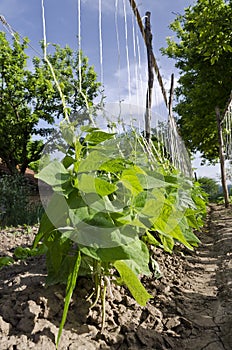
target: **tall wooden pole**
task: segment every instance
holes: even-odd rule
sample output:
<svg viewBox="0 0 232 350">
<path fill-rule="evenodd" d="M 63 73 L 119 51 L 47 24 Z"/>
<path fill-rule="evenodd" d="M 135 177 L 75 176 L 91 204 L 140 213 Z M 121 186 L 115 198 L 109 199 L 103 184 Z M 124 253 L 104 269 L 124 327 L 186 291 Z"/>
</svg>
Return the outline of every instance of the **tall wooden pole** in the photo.
<svg viewBox="0 0 232 350">
<path fill-rule="evenodd" d="M 171 83 L 170 90 L 169 101 L 168 105 L 169 115 L 170 119 L 172 116 L 172 111 L 174 91 L 174 73 L 172 73 L 171 78 Z"/>
<path fill-rule="evenodd" d="M 145 35 L 147 52 L 148 72 L 148 84 L 146 98 L 146 102 L 145 123 L 145 137 L 148 143 L 150 142 L 151 134 L 151 116 L 152 98 L 152 94 L 154 79 L 153 67 L 152 62 L 152 37 L 150 19 L 151 14 L 150 12 L 146 12 L 145 27 Z"/>
<path fill-rule="evenodd" d="M 170 90 L 168 107 L 169 115 L 168 124 L 169 122 L 169 148 L 170 160 L 174 165 L 175 154 L 174 143 L 172 131 L 173 123 L 173 105 L 174 87 L 174 75 L 172 72 L 171 79 L 171 83 Z"/>
<path fill-rule="evenodd" d="M 218 133 L 219 149 L 220 166 L 221 170 L 221 181 L 223 190 L 225 207 L 228 208 L 229 206 L 229 194 L 226 179 L 225 161 L 224 152 L 224 144 L 222 130 L 222 119 L 220 114 L 220 110 L 217 106 L 215 109 L 216 112 L 217 124 Z"/>
<path fill-rule="evenodd" d="M 158 66 L 156 59 L 152 50 L 151 55 L 151 61 L 157 77 L 163 96 L 166 106 L 168 106 L 167 96 L 162 79 Z M 143 24 L 142 19 L 138 10 L 135 0 L 129 0 L 130 5 L 133 11 L 135 16 L 140 30 L 146 45 L 146 37 L 145 30 Z"/>
</svg>

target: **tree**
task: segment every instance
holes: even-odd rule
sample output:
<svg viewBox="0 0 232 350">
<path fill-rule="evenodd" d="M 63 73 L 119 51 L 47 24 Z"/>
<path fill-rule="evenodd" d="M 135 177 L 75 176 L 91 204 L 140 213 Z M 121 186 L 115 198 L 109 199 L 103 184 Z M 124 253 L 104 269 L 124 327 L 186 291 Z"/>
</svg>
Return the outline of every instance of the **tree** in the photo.
<svg viewBox="0 0 232 350">
<path fill-rule="evenodd" d="M 62 102 L 50 69 L 42 58 L 35 57 L 32 61 L 33 67 L 30 71 L 27 67 L 29 59 L 25 52 L 29 40 L 25 37 L 20 43 L 19 36 L 15 35 L 12 44 L 7 40 L 4 32 L 0 32 L 0 44 L 1 48 L 0 57 L 0 137 L 1 141 L 0 148 L 0 158 L 6 165 L 11 173 L 19 172 L 24 173 L 29 164 L 39 159 L 43 148 L 43 138 L 47 136 L 52 132 L 54 121 L 62 116 L 63 112 Z M 94 99 L 98 94 L 100 84 L 96 81 L 97 77 L 93 67 L 88 66 L 88 59 L 78 52 L 75 52 L 68 47 L 62 48 L 57 45 L 53 45 L 53 53 L 48 56 L 52 64 L 62 91 L 66 98 L 67 106 L 71 112 L 76 112 L 81 108 L 85 108 L 87 102 L 91 107 Z M 80 89 L 80 70 L 81 72 L 81 92 Z M 81 62 L 79 66 L 79 58 L 81 58 Z"/>
<path fill-rule="evenodd" d="M 176 60 L 176 66 L 180 72 L 179 84 L 175 91 L 176 93 L 176 105 L 174 109 L 179 115 L 178 123 L 181 134 L 188 148 L 193 152 L 200 151 L 204 159 L 213 162 L 218 160 L 219 150 L 215 107 L 219 107 L 222 113 L 224 109 L 232 88 L 232 39 L 231 35 L 232 21 L 232 2 L 221 0 L 198 0 L 194 6 L 191 6 L 186 9 L 184 15 L 178 15 L 170 27 L 176 34 L 176 39 L 170 38 L 167 39 L 168 48 L 162 49 L 162 53 Z"/>
</svg>

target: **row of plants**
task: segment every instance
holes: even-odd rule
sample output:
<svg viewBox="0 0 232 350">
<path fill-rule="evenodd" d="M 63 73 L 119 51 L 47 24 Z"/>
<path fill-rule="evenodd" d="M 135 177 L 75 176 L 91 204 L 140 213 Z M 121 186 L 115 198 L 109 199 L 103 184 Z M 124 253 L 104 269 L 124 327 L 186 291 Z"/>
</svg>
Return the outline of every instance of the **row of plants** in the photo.
<svg viewBox="0 0 232 350">
<path fill-rule="evenodd" d="M 132 130 L 122 134 L 104 131 L 97 128 L 83 126 L 77 134 L 77 124 L 64 121 L 60 125 L 60 134 L 56 138 L 56 143 L 49 147 L 49 154 L 45 154 L 41 161 L 41 167 L 37 177 L 52 187 L 53 193 L 42 217 L 37 235 L 32 248 L 34 252 L 43 244 L 43 252 L 46 251 L 47 275 L 47 285 L 62 283 L 66 284 L 66 294 L 62 318 L 57 339 L 58 346 L 78 276 L 88 276 L 94 280 L 93 298 L 95 294 L 94 306 L 100 298 L 102 305 L 102 325 L 104 329 L 105 315 L 104 309 L 107 287 L 111 284 L 126 285 L 131 294 L 140 305 L 144 307 L 151 297 L 140 281 L 141 276 L 152 275 L 152 268 L 157 265 L 151 262 L 151 245 L 163 248 L 167 253 L 171 253 L 176 243 L 191 250 L 200 243 L 193 230 L 199 230 L 203 223 L 203 218 L 206 213 L 206 200 L 200 185 L 184 177 L 166 161 L 162 162 L 161 158 L 145 141 L 139 134 Z M 59 150 L 58 155 L 54 150 Z"/>
</svg>

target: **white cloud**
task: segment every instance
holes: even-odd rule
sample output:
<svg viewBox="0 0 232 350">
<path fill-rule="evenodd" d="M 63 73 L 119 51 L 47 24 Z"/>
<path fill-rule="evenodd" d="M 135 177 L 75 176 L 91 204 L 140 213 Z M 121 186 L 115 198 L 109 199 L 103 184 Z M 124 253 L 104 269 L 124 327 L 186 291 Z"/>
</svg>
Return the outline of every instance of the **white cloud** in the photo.
<svg viewBox="0 0 232 350">
<path fill-rule="evenodd" d="M 111 14 L 115 13 L 116 9 L 116 1 L 114 0 L 101 0 L 101 6 L 103 15 L 104 14 Z M 89 11 L 90 10 L 98 11 L 99 7 L 99 1 L 97 0 L 81 0 L 81 1 L 83 5 L 88 7 Z M 117 12 L 119 16 L 124 16 L 124 3 L 125 1 L 125 5 L 127 14 L 129 13 L 128 10 L 130 7 L 127 0 L 118 0 L 117 7 Z"/>
</svg>

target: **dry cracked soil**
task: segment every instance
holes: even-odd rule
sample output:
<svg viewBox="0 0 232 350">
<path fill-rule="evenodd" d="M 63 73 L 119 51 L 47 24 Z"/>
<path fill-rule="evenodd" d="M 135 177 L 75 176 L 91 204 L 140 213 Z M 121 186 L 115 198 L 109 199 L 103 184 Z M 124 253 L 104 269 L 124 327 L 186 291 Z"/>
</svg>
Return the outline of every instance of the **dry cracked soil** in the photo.
<svg viewBox="0 0 232 350">
<path fill-rule="evenodd" d="M 112 288 L 112 293 L 108 293 L 106 305 L 106 325 L 104 331 L 100 332 L 101 323 L 100 310 L 100 304 L 90 310 L 86 299 L 91 289 L 91 281 L 85 278 L 80 278 L 75 292 L 59 346 L 59 350 L 129 349 L 184 350 L 232 350 L 232 208 L 226 209 L 219 205 L 210 205 L 208 215 L 205 226 L 199 236 L 202 244 L 192 253 L 178 246 L 172 255 L 165 253 L 159 249 L 154 249 L 154 256 L 158 262 L 162 276 L 158 279 L 147 277 L 141 280 L 153 297 L 145 307 L 140 307 L 131 297 L 127 290 L 122 287 Z M 55 349 L 55 342 L 62 313 L 65 288 L 61 286 L 45 287 L 46 273 L 45 258 L 41 256 L 17 262 L 0 270 L 0 350 Z M 37 229 L 33 228 L 30 233 L 25 232 L 25 228 L 2 230 L 0 237 L 0 256 L 12 255 L 15 247 L 20 245 L 30 246 Z"/>
</svg>

